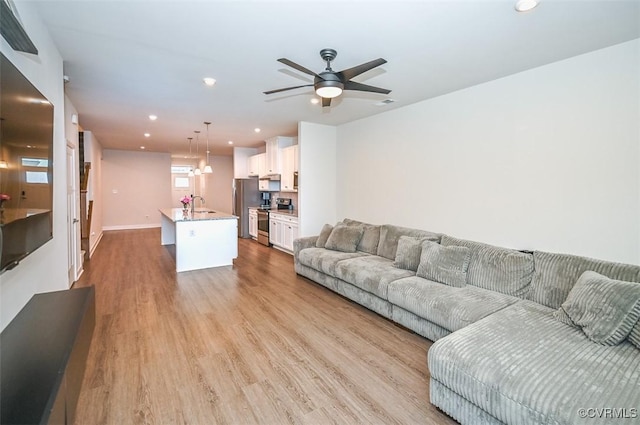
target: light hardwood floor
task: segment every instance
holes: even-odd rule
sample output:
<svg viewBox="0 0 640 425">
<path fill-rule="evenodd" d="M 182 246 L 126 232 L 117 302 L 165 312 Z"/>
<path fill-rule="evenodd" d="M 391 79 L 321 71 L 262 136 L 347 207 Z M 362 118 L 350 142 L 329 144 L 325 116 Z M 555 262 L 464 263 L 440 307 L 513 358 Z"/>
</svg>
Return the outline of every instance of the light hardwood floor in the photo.
<svg viewBox="0 0 640 425">
<path fill-rule="evenodd" d="M 292 256 L 252 241 L 240 240 L 239 257 L 232 266 L 176 274 L 171 248 L 161 247 L 159 229 L 106 232 L 76 287 L 93 284 L 96 288 L 96 325 L 78 408 L 76 424 L 312 424 L 456 424 L 428 402 L 429 378 L 425 357 L 431 342 L 294 273 Z"/>
</svg>

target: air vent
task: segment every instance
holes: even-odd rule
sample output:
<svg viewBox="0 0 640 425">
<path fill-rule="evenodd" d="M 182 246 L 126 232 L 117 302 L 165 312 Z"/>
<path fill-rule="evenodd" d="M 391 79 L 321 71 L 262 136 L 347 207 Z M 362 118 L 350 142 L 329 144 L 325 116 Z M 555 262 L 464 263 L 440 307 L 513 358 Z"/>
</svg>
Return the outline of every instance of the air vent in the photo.
<svg viewBox="0 0 640 425">
<path fill-rule="evenodd" d="M 386 106 L 395 102 L 395 100 L 393 99 L 385 99 L 385 100 L 378 102 L 373 105 L 377 106 Z"/>
<path fill-rule="evenodd" d="M 38 54 L 38 50 L 30 39 L 17 18 L 14 14 L 7 0 L 0 0 L 0 33 L 14 50 L 37 55 Z"/>
</svg>

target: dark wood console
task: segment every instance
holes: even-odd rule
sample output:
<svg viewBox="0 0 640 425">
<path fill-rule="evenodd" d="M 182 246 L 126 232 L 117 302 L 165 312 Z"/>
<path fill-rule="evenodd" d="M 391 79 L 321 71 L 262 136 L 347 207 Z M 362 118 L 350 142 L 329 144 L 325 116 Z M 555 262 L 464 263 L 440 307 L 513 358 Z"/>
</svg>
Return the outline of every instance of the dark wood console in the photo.
<svg viewBox="0 0 640 425">
<path fill-rule="evenodd" d="M 38 294 L 33 297 L 0 335 L 0 415 L 2 424 L 73 424 L 95 322 L 95 292 L 93 286 L 84 288 Z"/>
</svg>

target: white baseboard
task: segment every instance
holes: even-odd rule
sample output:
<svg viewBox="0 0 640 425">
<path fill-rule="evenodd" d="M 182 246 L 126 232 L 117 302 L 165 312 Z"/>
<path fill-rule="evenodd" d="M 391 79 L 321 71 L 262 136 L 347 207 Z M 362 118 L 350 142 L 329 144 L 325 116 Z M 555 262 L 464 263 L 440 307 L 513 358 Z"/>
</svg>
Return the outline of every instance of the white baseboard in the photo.
<svg viewBox="0 0 640 425">
<path fill-rule="evenodd" d="M 100 232 L 100 233 L 97 238 L 96 241 L 92 247 L 90 247 L 89 252 L 89 258 L 91 258 L 93 256 L 94 252 L 97 247 L 103 236 L 103 232 Z"/>
</svg>

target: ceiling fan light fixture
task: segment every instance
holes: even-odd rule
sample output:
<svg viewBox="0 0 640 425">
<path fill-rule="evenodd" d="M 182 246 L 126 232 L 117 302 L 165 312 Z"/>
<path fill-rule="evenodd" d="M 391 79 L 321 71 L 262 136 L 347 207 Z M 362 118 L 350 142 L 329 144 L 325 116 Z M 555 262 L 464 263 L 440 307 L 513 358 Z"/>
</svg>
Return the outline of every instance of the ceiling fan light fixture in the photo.
<svg viewBox="0 0 640 425">
<path fill-rule="evenodd" d="M 315 91 L 317 95 L 323 98 L 333 98 L 337 97 L 341 95 L 344 87 L 344 84 L 338 81 L 321 81 L 316 84 Z"/>
<path fill-rule="evenodd" d="M 518 0 L 515 6 L 516 11 L 521 12 L 526 12 L 531 10 L 535 8 L 538 4 L 538 0 Z"/>
</svg>

